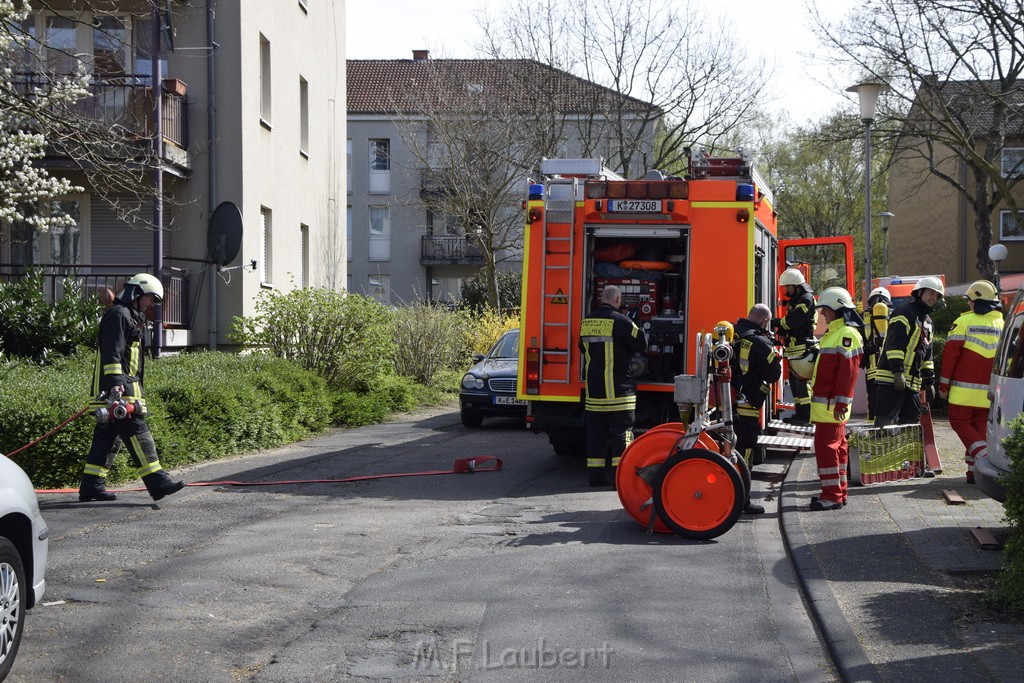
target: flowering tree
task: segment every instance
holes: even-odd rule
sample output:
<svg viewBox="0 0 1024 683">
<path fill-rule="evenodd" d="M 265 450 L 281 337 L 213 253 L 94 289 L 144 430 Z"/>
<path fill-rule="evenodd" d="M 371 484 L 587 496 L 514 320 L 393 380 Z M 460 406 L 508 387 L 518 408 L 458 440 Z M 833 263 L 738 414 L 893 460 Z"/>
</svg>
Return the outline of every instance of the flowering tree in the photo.
<svg viewBox="0 0 1024 683">
<path fill-rule="evenodd" d="M 68 180 L 50 177 L 45 170 L 33 164 L 34 160 L 43 158 L 45 152 L 46 142 L 43 135 L 33 131 L 33 119 L 30 109 L 20 106 L 7 106 L 9 97 L 14 91 L 11 65 L 14 60 L 10 58 L 20 47 L 12 31 L 2 30 L 0 34 L 0 87 L 5 106 L 0 107 L 0 225 L 26 223 L 40 232 L 47 232 L 50 227 L 70 224 L 71 220 L 67 215 L 38 211 L 37 207 L 41 201 L 78 191 Z M 81 86 L 69 78 L 46 93 L 40 93 L 35 101 L 35 105 L 58 111 L 82 95 Z M 6 27 L 17 25 L 27 16 L 27 4 L 8 0 L 0 0 L 0 24 Z"/>
</svg>

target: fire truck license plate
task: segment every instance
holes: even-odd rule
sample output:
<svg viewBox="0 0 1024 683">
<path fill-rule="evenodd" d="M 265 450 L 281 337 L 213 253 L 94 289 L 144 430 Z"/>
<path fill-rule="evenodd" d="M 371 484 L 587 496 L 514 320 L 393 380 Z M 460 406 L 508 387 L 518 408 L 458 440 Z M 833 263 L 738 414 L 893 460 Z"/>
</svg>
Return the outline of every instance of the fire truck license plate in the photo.
<svg viewBox="0 0 1024 683">
<path fill-rule="evenodd" d="M 647 213 L 660 213 L 662 208 L 660 200 L 609 200 L 609 211 L 614 212 Z"/>
<path fill-rule="evenodd" d="M 515 397 L 505 396 L 494 396 L 493 399 L 494 404 L 501 405 L 526 405 L 526 401 L 517 399 Z"/>
</svg>

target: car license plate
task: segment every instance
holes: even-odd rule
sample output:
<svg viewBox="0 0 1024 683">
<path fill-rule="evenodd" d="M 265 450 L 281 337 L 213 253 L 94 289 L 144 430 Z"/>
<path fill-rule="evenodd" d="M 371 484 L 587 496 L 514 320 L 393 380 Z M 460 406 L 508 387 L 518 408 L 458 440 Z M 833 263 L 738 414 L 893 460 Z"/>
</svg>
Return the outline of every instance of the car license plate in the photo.
<svg viewBox="0 0 1024 683">
<path fill-rule="evenodd" d="M 526 405 L 526 400 L 520 400 L 512 396 L 496 396 L 492 398 L 495 405 Z"/>
<path fill-rule="evenodd" d="M 608 205 L 610 212 L 636 213 L 660 213 L 662 208 L 661 200 L 609 200 Z"/>
</svg>

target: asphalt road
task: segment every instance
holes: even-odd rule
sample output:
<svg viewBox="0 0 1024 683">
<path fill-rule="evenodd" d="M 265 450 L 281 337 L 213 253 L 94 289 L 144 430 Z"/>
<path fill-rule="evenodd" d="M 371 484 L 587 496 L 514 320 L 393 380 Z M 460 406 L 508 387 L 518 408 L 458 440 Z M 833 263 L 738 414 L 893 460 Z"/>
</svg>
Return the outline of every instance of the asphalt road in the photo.
<svg viewBox="0 0 1024 683">
<path fill-rule="evenodd" d="M 755 499 L 763 499 L 769 514 L 744 519 L 714 542 L 693 542 L 667 535 L 648 536 L 622 509 L 613 491 L 588 489 L 582 461 L 555 456 L 543 437 L 530 434 L 511 421 L 488 420 L 476 431 L 460 426 L 457 414 L 433 412 L 382 425 L 339 432 L 284 448 L 177 472 L 189 481 L 305 480 L 451 468 L 454 458 L 491 454 L 505 460 L 503 472 L 384 479 L 346 484 L 309 483 L 252 487 L 191 487 L 155 505 L 145 493 L 123 493 L 117 502 L 80 504 L 73 495 L 42 495 L 45 518 L 52 531 L 46 602 L 30 612 L 24 641 L 10 681 L 128 681 L 543 680 L 828 681 L 836 678 L 806 613 L 780 536 L 776 493 L 784 463 L 770 463 L 755 475 Z"/>
</svg>

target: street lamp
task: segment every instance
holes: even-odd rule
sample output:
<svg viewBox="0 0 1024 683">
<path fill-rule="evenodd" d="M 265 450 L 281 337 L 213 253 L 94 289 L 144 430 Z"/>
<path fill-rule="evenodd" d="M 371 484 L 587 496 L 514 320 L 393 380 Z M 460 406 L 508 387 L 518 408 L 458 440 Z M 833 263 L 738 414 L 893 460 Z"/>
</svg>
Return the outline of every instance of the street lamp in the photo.
<svg viewBox="0 0 1024 683">
<path fill-rule="evenodd" d="M 882 273 L 883 277 L 888 275 L 887 257 L 888 253 L 888 238 L 889 220 L 896 215 L 889 211 L 885 211 L 878 214 L 882 224 L 881 228 L 883 233 L 883 250 Z"/>
<path fill-rule="evenodd" d="M 864 300 L 866 303 L 872 284 L 871 223 L 871 196 L 870 135 L 871 125 L 874 119 L 878 95 L 889 91 L 890 87 L 883 83 L 867 81 L 850 87 L 846 92 L 857 92 L 859 100 L 861 119 L 865 127 L 865 141 L 864 145 L 865 161 L 865 278 Z"/>
<path fill-rule="evenodd" d="M 1006 247 L 1001 244 L 995 244 L 989 247 L 988 254 L 989 258 L 993 261 L 994 267 L 994 284 L 997 292 L 997 296 L 1001 301 L 1001 294 L 999 269 L 999 264 L 1006 259 L 1008 253 Z"/>
</svg>

